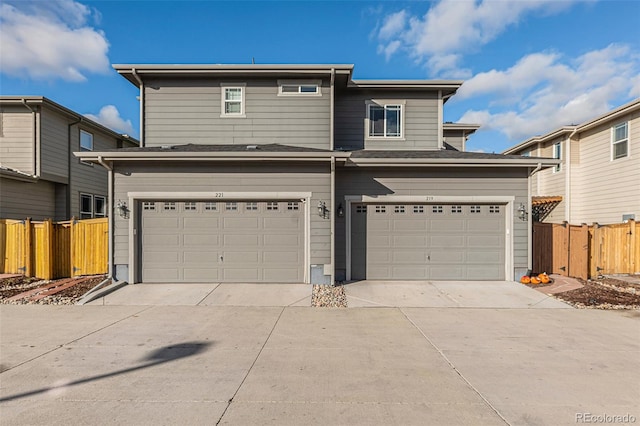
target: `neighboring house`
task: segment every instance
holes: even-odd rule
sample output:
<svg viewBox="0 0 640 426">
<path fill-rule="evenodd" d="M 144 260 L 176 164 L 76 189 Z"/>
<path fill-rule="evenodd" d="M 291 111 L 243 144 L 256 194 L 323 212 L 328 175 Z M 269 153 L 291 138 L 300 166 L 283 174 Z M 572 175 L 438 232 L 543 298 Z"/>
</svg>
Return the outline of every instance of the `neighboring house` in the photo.
<svg viewBox="0 0 640 426">
<path fill-rule="evenodd" d="M 91 163 L 82 162 L 72 155 L 74 151 L 99 151 L 116 148 L 137 146 L 138 142 L 134 139 L 111 130 L 44 97 L 26 96 L 0 96 L 0 219 L 67 220 L 72 217 L 81 218 L 105 217 L 109 213 L 106 209 L 108 190 L 106 169 Z"/>
<path fill-rule="evenodd" d="M 132 282 L 297 282 L 325 284 L 345 280 L 511 280 L 530 268 L 530 224 L 519 216 L 529 200 L 528 177 L 536 168 L 557 165 L 555 160 L 460 151 L 466 138 L 478 126 L 443 123 L 443 106 L 463 82 L 443 80 L 352 80 L 353 65 L 114 65 L 115 69 L 140 90 L 142 147 L 111 151 L 75 153 L 81 160 L 104 164 L 112 180 L 117 214 L 113 214 L 110 251 L 115 277 Z"/>
<path fill-rule="evenodd" d="M 556 223 L 565 221 L 575 224 L 596 222 L 602 224 L 619 223 L 629 219 L 640 219 L 640 98 L 582 124 L 562 127 L 545 135 L 531 138 L 505 151 L 503 154 L 531 156 L 552 157 L 561 160 L 557 166 L 537 173 L 531 178 L 531 189 L 533 210 L 541 221 Z"/>
</svg>

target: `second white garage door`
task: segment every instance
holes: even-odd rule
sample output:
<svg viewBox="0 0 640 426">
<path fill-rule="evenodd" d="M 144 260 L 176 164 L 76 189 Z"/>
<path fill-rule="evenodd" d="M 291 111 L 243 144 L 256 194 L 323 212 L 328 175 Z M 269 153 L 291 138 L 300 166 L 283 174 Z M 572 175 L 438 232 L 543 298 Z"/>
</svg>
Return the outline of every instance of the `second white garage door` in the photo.
<svg viewBox="0 0 640 426">
<path fill-rule="evenodd" d="M 141 282 L 286 282 L 303 283 L 304 245 L 304 223 L 303 204 L 300 200 L 282 201 L 180 201 L 163 200 L 141 202 Z"/>
<path fill-rule="evenodd" d="M 352 279 L 393 280 L 505 280 L 505 205 L 423 204 L 357 204 L 352 206 L 352 231 L 351 235 Z"/>
</svg>

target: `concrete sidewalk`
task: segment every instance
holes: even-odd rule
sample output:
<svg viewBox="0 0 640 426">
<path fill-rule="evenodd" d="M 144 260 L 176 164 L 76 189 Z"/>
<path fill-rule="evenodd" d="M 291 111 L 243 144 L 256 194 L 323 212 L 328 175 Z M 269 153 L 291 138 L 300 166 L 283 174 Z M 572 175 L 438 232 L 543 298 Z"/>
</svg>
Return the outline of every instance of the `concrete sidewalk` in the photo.
<svg viewBox="0 0 640 426">
<path fill-rule="evenodd" d="M 640 422 L 640 311 L 607 311 L 570 309 L 386 308 L 329 309 L 301 307 L 171 306 L 0 306 L 0 423 L 4 425 L 97 424 L 147 425 L 203 424 L 258 425 L 374 425 L 378 424 L 433 425 L 575 424 L 579 415 L 631 416 Z"/>
</svg>

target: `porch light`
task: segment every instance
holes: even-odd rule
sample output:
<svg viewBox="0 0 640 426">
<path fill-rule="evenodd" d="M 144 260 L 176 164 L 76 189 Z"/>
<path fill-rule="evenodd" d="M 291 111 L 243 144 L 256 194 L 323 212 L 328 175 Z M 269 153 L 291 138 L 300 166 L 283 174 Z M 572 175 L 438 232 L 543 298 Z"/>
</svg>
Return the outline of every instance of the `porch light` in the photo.
<svg viewBox="0 0 640 426">
<path fill-rule="evenodd" d="M 129 216 L 129 210 L 127 205 L 125 201 L 119 200 L 118 201 L 116 205 L 116 211 L 117 209 L 119 215 L 123 218 L 128 218 Z"/>
<path fill-rule="evenodd" d="M 342 205 L 341 202 L 338 206 L 337 211 L 337 217 L 344 217 L 344 210 Z"/>
<path fill-rule="evenodd" d="M 327 208 L 325 202 L 321 201 L 319 201 L 318 204 L 318 215 L 323 218 L 326 218 L 327 216 Z"/>
<path fill-rule="evenodd" d="M 522 221 L 526 221 L 527 219 L 527 213 L 525 205 L 522 203 L 521 202 L 517 210 L 518 214 L 518 216 Z"/>
</svg>

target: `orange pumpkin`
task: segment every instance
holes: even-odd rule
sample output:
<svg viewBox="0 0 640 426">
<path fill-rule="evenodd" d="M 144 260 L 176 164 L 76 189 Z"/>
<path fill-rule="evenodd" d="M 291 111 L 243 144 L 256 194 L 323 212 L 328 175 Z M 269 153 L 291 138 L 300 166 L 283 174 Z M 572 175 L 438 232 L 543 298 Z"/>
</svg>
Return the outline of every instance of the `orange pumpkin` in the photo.
<svg viewBox="0 0 640 426">
<path fill-rule="evenodd" d="M 546 284 L 550 282 L 550 278 L 546 273 L 542 273 L 538 275 L 538 279 L 542 282 L 540 283 Z"/>
<path fill-rule="evenodd" d="M 530 282 L 532 284 L 539 284 L 542 282 L 536 277 L 531 277 Z"/>
<path fill-rule="evenodd" d="M 531 282 L 531 278 L 528 276 L 526 275 L 521 277 L 520 282 L 524 284 L 529 284 Z"/>
</svg>

